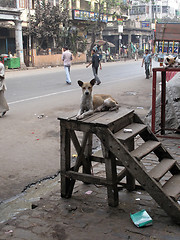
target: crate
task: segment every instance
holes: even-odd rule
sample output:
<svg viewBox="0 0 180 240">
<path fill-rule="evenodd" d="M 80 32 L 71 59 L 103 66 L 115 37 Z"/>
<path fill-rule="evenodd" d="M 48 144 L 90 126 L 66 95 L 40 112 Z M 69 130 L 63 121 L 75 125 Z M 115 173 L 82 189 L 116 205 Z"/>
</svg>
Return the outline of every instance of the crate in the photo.
<svg viewBox="0 0 180 240">
<path fill-rule="evenodd" d="M 8 61 L 7 67 L 8 65 L 8 68 L 12 69 L 16 68 L 20 68 L 20 58 L 18 57 L 16 58 L 8 58 L 7 63 Z"/>
</svg>

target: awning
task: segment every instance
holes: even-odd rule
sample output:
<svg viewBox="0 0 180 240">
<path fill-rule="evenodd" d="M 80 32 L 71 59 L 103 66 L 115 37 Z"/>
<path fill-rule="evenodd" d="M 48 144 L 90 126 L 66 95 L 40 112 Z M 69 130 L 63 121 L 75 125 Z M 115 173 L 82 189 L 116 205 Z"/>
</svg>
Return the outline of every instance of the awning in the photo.
<svg viewBox="0 0 180 240">
<path fill-rule="evenodd" d="M 114 48 L 115 46 L 113 43 L 105 41 L 106 40 L 96 40 L 95 43 L 96 44 L 101 46 L 106 44 L 110 47 Z"/>
<path fill-rule="evenodd" d="M 106 44 L 106 41 L 102 40 L 97 40 L 96 39 L 95 44 L 101 45 L 99 46 Z"/>
<path fill-rule="evenodd" d="M 109 42 L 106 43 L 110 46 L 108 47 L 110 47 L 114 48 L 115 46 L 113 43 Z"/>
</svg>

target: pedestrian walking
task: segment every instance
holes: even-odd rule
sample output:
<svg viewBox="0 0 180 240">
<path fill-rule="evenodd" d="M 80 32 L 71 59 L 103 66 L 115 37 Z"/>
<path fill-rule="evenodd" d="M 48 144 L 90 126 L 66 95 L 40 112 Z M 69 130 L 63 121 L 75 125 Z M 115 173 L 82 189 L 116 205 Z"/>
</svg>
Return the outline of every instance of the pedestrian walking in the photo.
<svg viewBox="0 0 180 240">
<path fill-rule="evenodd" d="M 100 67 L 101 70 L 102 68 L 99 55 L 97 54 L 95 50 L 92 50 L 92 61 L 85 67 L 88 68 L 92 63 L 92 68 L 93 72 L 96 82 L 96 83 L 98 86 L 101 82 L 98 76 L 98 68 Z"/>
<path fill-rule="evenodd" d="M 64 63 L 64 67 L 66 75 L 66 83 L 70 85 L 71 85 L 70 70 L 72 58 L 72 54 L 69 50 L 68 47 L 64 47 L 64 51 L 62 55 L 62 59 Z"/>
<path fill-rule="evenodd" d="M 108 49 L 106 49 L 106 60 L 108 63 L 109 59 L 109 54 L 110 54 Z"/>
<path fill-rule="evenodd" d="M 8 105 L 4 96 L 4 91 L 7 90 L 5 83 L 5 74 L 4 65 L 1 61 L 0 64 L 0 117 L 4 116 L 5 114 L 9 109 Z"/>
<path fill-rule="evenodd" d="M 135 61 L 139 60 L 138 59 L 138 48 L 136 48 L 135 51 Z"/>
<path fill-rule="evenodd" d="M 151 54 L 149 54 L 149 50 L 147 49 L 146 48 L 145 53 L 143 57 L 142 64 L 142 68 L 144 63 L 145 65 L 145 69 L 146 79 L 149 79 L 150 73 L 149 66 L 150 68 L 151 62 Z"/>
</svg>

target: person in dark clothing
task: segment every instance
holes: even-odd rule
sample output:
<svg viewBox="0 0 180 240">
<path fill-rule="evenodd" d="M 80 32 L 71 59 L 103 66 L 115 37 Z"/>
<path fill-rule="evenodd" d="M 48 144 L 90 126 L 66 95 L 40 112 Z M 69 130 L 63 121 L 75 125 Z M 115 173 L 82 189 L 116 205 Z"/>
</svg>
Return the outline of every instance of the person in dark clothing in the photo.
<svg viewBox="0 0 180 240">
<path fill-rule="evenodd" d="M 143 57 L 142 64 L 142 68 L 144 63 L 145 65 L 145 69 L 146 79 L 149 79 L 150 73 L 149 67 L 151 66 L 151 53 L 150 55 L 148 48 L 147 50 L 146 48 L 145 53 Z"/>
<path fill-rule="evenodd" d="M 92 61 L 85 67 L 88 68 L 92 63 L 92 68 L 93 72 L 96 82 L 96 83 L 98 86 L 101 82 L 98 76 L 98 68 L 100 67 L 101 70 L 102 68 L 99 56 L 95 51 L 96 50 L 92 50 Z"/>
</svg>

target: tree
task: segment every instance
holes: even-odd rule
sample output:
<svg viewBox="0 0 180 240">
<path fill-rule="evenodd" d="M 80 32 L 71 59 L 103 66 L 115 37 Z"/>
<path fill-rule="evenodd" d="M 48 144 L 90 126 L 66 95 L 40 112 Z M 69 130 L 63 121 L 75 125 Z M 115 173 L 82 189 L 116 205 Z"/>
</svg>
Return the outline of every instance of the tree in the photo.
<svg viewBox="0 0 180 240">
<path fill-rule="evenodd" d="M 27 35 L 30 34 L 33 38 L 35 40 L 37 49 L 46 48 L 53 48 L 51 47 L 61 48 L 67 45 L 71 49 L 74 54 L 76 54 L 78 50 L 80 44 L 82 47 L 82 51 L 85 50 L 85 43 L 82 38 L 83 37 L 78 36 L 78 30 L 74 29 L 69 18 L 69 12 L 66 6 L 66 1 L 62 0 L 59 6 L 52 6 L 48 3 L 46 4 L 44 0 L 42 1 L 37 0 L 35 11 L 35 14 L 30 16 L 29 28 L 26 33 Z"/>
<path fill-rule="evenodd" d="M 36 4 L 35 13 L 35 14 L 30 16 L 29 29 L 27 30 L 27 34 L 29 34 L 35 39 L 37 47 L 41 48 L 44 46 L 48 47 L 52 47 L 54 45 L 58 45 L 58 38 L 61 32 L 60 31 L 60 27 L 64 22 L 68 20 L 68 12 L 65 10 L 60 6 L 52 6 L 48 3 L 46 4 L 44 0 L 42 1 L 37 0 Z"/>
<path fill-rule="evenodd" d="M 90 53 L 96 41 L 96 37 L 98 36 L 101 38 L 102 38 L 101 34 L 106 25 L 106 23 L 102 21 L 103 16 L 106 15 L 108 16 L 109 14 L 113 16 L 114 20 L 117 17 L 121 16 L 124 12 L 128 10 L 129 7 L 127 3 L 126 5 L 123 0 L 95 0 L 97 7 L 94 11 L 98 14 L 97 15 L 96 21 L 92 22 L 90 18 L 86 26 L 86 30 L 91 34 L 91 40 Z"/>
</svg>

